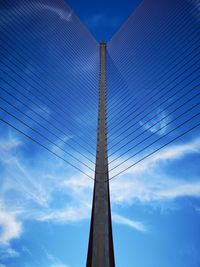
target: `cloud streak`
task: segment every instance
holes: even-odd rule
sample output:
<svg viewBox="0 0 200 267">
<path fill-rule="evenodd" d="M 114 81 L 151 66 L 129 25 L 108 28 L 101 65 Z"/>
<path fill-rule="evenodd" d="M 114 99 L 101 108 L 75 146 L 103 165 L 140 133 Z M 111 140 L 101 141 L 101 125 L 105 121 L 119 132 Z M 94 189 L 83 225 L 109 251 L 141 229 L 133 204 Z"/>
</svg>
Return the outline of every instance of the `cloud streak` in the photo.
<svg viewBox="0 0 200 267">
<path fill-rule="evenodd" d="M 24 6 L 19 6 L 13 9 L 12 9 L 8 11 L 18 15 L 16 20 L 20 20 L 21 17 L 28 19 L 30 19 L 34 14 L 33 10 L 42 12 L 43 11 L 48 11 L 52 14 L 53 14 L 57 15 L 60 20 L 63 20 L 68 23 L 73 21 L 72 19 L 73 13 L 71 9 L 67 10 L 64 8 L 60 8 L 46 4 L 33 4 L 29 3 L 29 5 L 25 7 Z M 14 22 L 16 19 L 13 17 L 9 18 L 4 19 L 4 21 L 0 23 L 1 26 L 1 24 L 5 25 L 8 25 Z M 7 10 L 3 10 L 3 12 L 8 12 Z"/>
<path fill-rule="evenodd" d="M 90 211 L 86 205 L 86 207 L 82 206 L 79 207 L 71 206 L 61 210 L 56 210 L 46 211 L 43 213 L 37 213 L 35 219 L 39 221 L 50 221 L 58 223 L 72 223 L 81 221 L 89 218 L 90 216 Z"/>
<path fill-rule="evenodd" d="M 44 10 L 50 11 L 50 12 L 55 14 L 59 16 L 60 19 L 65 21 L 67 22 L 71 22 L 72 20 L 72 11 L 68 12 L 66 10 L 54 7 L 49 5 L 41 4 L 40 5 L 38 4 L 33 5 L 39 10 L 41 11 Z"/>
<path fill-rule="evenodd" d="M 146 232 L 147 230 L 146 226 L 141 222 L 132 220 L 128 218 L 127 218 L 115 213 L 113 213 L 112 218 L 115 223 L 127 226 L 133 228 L 135 230 L 142 232 Z"/>
</svg>

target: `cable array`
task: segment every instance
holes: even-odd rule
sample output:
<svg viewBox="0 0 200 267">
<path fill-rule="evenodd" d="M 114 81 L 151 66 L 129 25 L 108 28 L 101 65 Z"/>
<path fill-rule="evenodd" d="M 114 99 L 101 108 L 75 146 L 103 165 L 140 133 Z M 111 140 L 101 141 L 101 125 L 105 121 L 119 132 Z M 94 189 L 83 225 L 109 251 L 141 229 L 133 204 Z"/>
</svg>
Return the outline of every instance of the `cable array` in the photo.
<svg viewBox="0 0 200 267">
<path fill-rule="evenodd" d="M 64 1 L 21 1 L 16 4 L 11 1 L 7 1 L 1 4 L 0 15 L 1 32 L 0 37 L 0 121 L 25 136 L 68 164 L 93 179 L 88 173 L 94 172 L 95 164 L 96 136 L 98 104 L 99 62 L 99 45 L 73 12 Z"/>
<path fill-rule="evenodd" d="M 179 139 L 183 141 L 195 136 L 199 133 L 200 107 L 200 17 L 198 1 L 183 1 L 177 0 L 164 4 L 157 0 L 151 1 L 143 1 L 137 9 L 108 43 L 107 70 L 107 106 L 109 174 L 111 179 L 124 174 L 128 170 Z"/>
<path fill-rule="evenodd" d="M 88 173 L 94 172 L 95 164 L 96 137 L 98 106 L 99 68 L 99 45 L 73 12 L 63 0 L 37 1 L 33 0 L 14 3 L 10 0 L 1 4 L 0 15 L 1 34 L 0 35 L 0 121 L 15 130 L 92 179 Z M 200 100 L 199 88 L 200 84 L 200 17 L 198 1 L 175 0 L 171 2 L 162 3 L 158 0 L 144 0 L 126 22 L 107 44 L 107 111 L 108 133 L 108 155 L 110 179 L 117 177 L 147 158 L 181 138 L 195 137 L 199 130 Z"/>
</svg>

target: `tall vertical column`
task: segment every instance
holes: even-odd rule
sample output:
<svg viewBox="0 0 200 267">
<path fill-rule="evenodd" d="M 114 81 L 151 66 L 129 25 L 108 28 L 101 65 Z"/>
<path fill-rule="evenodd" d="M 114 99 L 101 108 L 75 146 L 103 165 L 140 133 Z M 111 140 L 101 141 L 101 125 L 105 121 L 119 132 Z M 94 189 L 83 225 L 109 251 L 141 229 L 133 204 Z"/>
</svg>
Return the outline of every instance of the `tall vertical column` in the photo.
<svg viewBox="0 0 200 267">
<path fill-rule="evenodd" d="M 99 93 L 98 120 L 97 150 L 96 157 L 96 162 L 95 177 L 93 199 L 92 215 L 91 219 L 90 232 L 87 261 L 87 267 L 115 267 L 114 256 L 111 216 L 110 199 L 108 176 L 108 170 L 107 147 L 107 136 L 106 113 L 106 44 L 101 42 L 100 47 L 100 70 Z"/>
</svg>

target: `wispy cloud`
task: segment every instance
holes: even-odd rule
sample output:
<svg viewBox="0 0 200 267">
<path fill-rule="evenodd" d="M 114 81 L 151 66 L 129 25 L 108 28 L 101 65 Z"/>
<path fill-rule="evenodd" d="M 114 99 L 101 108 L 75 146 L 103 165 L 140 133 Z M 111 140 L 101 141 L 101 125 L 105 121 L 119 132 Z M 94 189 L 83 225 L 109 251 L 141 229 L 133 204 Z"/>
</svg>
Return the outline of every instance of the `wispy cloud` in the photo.
<svg viewBox="0 0 200 267">
<path fill-rule="evenodd" d="M 40 5 L 38 4 L 33 5 L 39 10 L 46 10 L 51 12 L 59 16 L 60 19 L 65 21 L 70 22 L 72 21 L 72 11 L 67 11 L 63 9 L 57 8 L 49 5 L 41 4 Z"/>
<path fill-rule="evenodd" d="M 85 219 L 88 219 L 90 214 L 90 211 L 87 206 L 85 208 L 84 206 L 76 207 L 72 205 L 72 206 L 66 208 L 62 210 L 56 210 L 44 211 L 44 213 L 41 213 L 37 212 L 35 219 L 39 221 L 51 221 L 59 223 L 69 223 L 78 222 Z"/>
<path fill-rule="evenodd" d="M 170 119 L 166 112 L 159 109 L 154 113 L 153 114 L 152 119 L 147 115 L 145 120 L 140 121 L 140 124 L 144 129 L 149 131 L 150 132 L 155 133 L 159 135 L 164 135 L 169 127 L 167 124 L 169 123 Z"/>
<path fill-rule="evenodd" d="M 9 259 L 14 259 L 20 257 L 20 253 L 19 253 L 14 249 L 9 246 L 5 245 L 7 246 L 2 246 L 1 244 L 0 249 L 0 261 L 4 262 L 2 261 Z M 5 266 L 5 267 L 8 265 L 2 265 L 0 263 L 0 267 L 4 267 Z"/>
<path fill-rule="evenodd" d="M 188 196 L 189 197 L 200 197 L 200 182 L 188 182 L 181 180 L 174 180 L 164 177 L 152 176 L 148 175 L 146 178 L 142 178 L 142 176 L 136 177 L 123 177 L 123 190 L 121 190 L 121 185 L 120 181 L 114 181 L 111 185 L 112 200 L 116 203 L 121 204 L 129 204 L 133 202 L 138 200 L 142 203 L 147 203 L 155 201 L 167 201 L 172 200 L 176 198 Z"/>
<path fill-rule="evenodd" d="M 152 161 L 161 160 L 165 161 L 166 160 L 176 160 L 185 157 L 190 154 L 200 154 L 200 138 L 196 138 L 190 142 L 178 145 L 172 145 L 166 149 L 162 151 L 161 151 L 152 158 Z"/>
<path fill-rule="evenodd" d="M 146 232 L 147 230 L 146 226 L 141 222 L 133 220 L 130 219 L 122 216 L 115 213 L 113 213 L 112 216 L 112 218 L 115 223 L 120 224 L 133 228 L 135 230 L 142 232 Z"/>
<path fill-rule="evenodd" d="M 44 248 L 43 247 L 43 251 L 45 255 L 47 258 L 47 259 L 50 263 L 50 265 L 48 266 L 53 267 L 70 267 L 67 265 L 62 263 L 58 258 L 51 254 Z"/>
<path fill-rule="evenodd" d="M 26 167 L 24 167 L 20 160 L 13 156 L 13 157 L 10 158 L 9 162 L 4 162 L 4 167 L 8 168 L 5 174 L 5 185 L 3 194 L 5 195 L 11 191 L 16 192 L 19 197 L 18 201 L 19 203 L 19 199 L 25 199 L 28 201 L 32 201 L 38 205 L 42 207 L 47 207 L 48 205 L 49 200 L 50 196 L 48 192 L 48 188 L 43 187 L 42 183 L 40 183 L 33 178 L 34 172 L 33 170 L 32 174 L 30 169 Z"/>
<path fill-rule="evenodd" d="M 200 138 L 197 138 L 192 140 L 192 141 L 169 146 L 162 150 L 161 150 L 150 157 L 146 158 L 145 160 L 140 162 L 141 163 L 134 165 L 135 161 L 136 162 L 141 158 L 139 157 L 134 157 L 134 159 L 129 159 L 131 160 L 126 161 L 126 157 L 120 157 L 119 159 L 115 160 L 115 164 L 114 166 L 118 166 L 121 162 L 124 162 L 119 168 L 113 169 L 111 173 L 110 172 L 110 177 L 114 176 L 115 175 L 127 168 L 127 170 L 127 171 L 122 174 L 121 177 L 130 174 L 128 175 L 133 175 L 142 173 L 146 171 L 147 171 L 147 175 L 151 169 L 152 173 L 157 167 L 159 170 L 159 164 L 166 163 L 167 163 L 181 159 L 189 155 L 195 154 L 200 154 Z M 110 157 L 110 162 L 114 160 L 116 158 Z M 128 166 L 135 165 L 132 168 L 128 168 Z M 112 164 L 111 168 L 114 168 Z M 118 156 L 116 153 L 116 157 Z"/>
<path fill-rule="evenodd" d="M 30 5 L 26 6 L 25 12 L 23 6 L 19 6 L 11 10 L 8 10 L 10 11 L 18 14 L 17 18 L 19 21 L 21 17 L 26 17 L 27 19 L 32 18 L 32 17 L 34 14 L 32 10 L 34 10 L 34 9 L 41 12 L 47 10 L 45 11 L 49 11 L 52 14 L 54 14 L 58 16 L 58 18 L 67 22 L 72 22 L 72 18 L 73 14 L 71 9 L 67 10 L 66 8 L 59 8 L 51 5 L 43 4 L 33 4 L 29 3 L 29 4 Z M 12 18 L 8 18 L 2 22 L 0 22 L 0 24 L 7 25 L 11 24 L 12 23 L 17 20 L 15 18 L 11 17 Z M 3 12 L 7 12 L 9 11 L 7 10 L 3 10 Z M 26 7 L 30 7 L 28 8 Z"/>
</svg>

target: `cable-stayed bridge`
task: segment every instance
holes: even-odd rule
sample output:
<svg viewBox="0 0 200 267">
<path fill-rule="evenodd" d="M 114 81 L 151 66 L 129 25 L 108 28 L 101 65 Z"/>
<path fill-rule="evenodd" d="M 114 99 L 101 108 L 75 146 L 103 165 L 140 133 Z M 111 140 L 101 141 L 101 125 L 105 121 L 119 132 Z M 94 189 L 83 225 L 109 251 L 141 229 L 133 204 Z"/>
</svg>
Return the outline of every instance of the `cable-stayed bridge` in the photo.
<svg viewBox="0 0 200 267">
<path fill-rule="evenodd" d="M 140 163 L 156 155 L 167 146 L 199 134 L 200 118 L 200 94 L 199 90 L 200 76 L 200 24 L 199 1 L 172 1 L 144 0 L 113 37 L 106 43 L 99 44 L 68 5 L 63 1 L 46 0 L 40 1 L 30 1 L 8 1 L 1 3 L 0 66 L 0 121 L 19 133 L 32 143 L 40 146 L 82 174 L 87 178 L 94 180 L 94 193 L 87 262 L 87 267 L 115 266 L 112 233 L 109 188 L 109 180 L 121 178 L 123 188 L 123 175 Z"/>
</svg>

